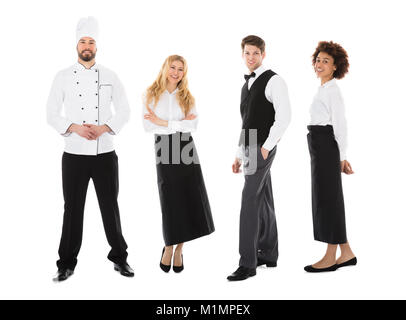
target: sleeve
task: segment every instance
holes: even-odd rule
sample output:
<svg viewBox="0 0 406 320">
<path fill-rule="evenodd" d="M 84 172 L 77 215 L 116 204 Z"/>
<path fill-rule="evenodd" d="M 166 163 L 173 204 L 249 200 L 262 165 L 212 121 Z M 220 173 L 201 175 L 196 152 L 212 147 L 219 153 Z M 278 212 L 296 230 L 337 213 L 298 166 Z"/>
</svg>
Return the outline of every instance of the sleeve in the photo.
<svg viewBox="0 0 406 320">
<path fill-rule="evenodd" d="M 242 146 L 238 146 L 236 153 L 236 158 L 240 159 L 241 161 L 243 158 L 243 151 Z"/>
<path fill-rule="evenodd" d="M 190 111 L 189 114 L 193 114 L 196 115 L 196 118 L 192 120 L 179 120 L 181 121 L 169 120 L 168 123 L 168 129 L 173 130 L 181 132 L 192 132 L 196 131 L 197 127 L 198 120 L 198 116 L 195 105 Z"/>
<path fill-rule="evenodd" d="M 47 104 L 47 122 L 59 133 L 64 136 L 71 135 L 67 131 L 73 122 L 61 115 L 63 106 L 64 99 L 63 82 L 63 76 L 61 72 L 56 75 L 54 79 L 48 99 Z"/>
<path fill-rule="evenodd" d="M 291 118 L 291 110 L 287 86 L 284 80 L 279 76 L 275 74 L 269 81 L 265 90 L 265 94 L 268 100 L 273 104 L 275 112 L 275 121 L 273 125 L 270 130 L 268 137 L 264 143 L 263 148 L 270 151 L 275 147 L 282 137 L 290 122 Z"/>
<path fill-rule="evenodd" d="M 128 121 L 130 116 L 130 109 L 126 94 L 124 87 L 118 77 L 113 73 L 113 78 L 112 99 L 115 111 L 115 114 L 109 119 L 105 123 L 112 131 L 109 133 L 114 135 L 119 133 L 123 127 Z"/>
<path fill-rule="evenodd" d="M 144 115 L 147 114 L 148 114 L 148 110 L 146 106 L 146 100 L 145 95 L 142 100 L 143 110 L 142 115 L 144 130 L 147 132 L 157 134 L 167 134 L 169 130 L 168 129 L 167 127 L 159 126 L 151 122 L 150 120 L 144 119 Z M 150 108 L 152 107 L 151 105 Z"/>
<path fill-rule="evenodd" d="M 340 161 L 346 160 L 347 138 L 347 122 L 345 116 L 345 108 L 343 99 L 340 91 L 338 88 L 334 88 L 331 93 L 329 98 L 329 102 L 331 114 L 331 118 L 334 132 L 334 135 L 338 145 L 340 153 Z"/>
</svg>

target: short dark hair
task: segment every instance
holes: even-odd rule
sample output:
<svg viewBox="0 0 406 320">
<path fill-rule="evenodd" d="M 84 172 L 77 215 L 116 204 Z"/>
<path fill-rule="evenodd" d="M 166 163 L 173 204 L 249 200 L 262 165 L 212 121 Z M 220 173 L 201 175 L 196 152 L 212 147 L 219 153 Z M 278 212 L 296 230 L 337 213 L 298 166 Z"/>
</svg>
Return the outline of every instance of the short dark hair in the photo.
<svg viewBox="0 0 406 320">
<path fill-rule="evenodd" d="M 259 37 L 254 35 L 249 35 L 242 39 L 241 46 L 242 50 L 244 50 L 245 45 L 252 45 L 258 47 L 262 54 L 265 50 L 265 41 Z"/>
<path fill-rule="evenodd" d="M 333 57 L 336 68 L 335 72 L 333 73 L 333 77 L 338 79 L 342 79 L 348 71 L 349 67 L 348 54 L 341 45 L 332 41 L 326 42 L 328 41 L 320 41 L 312 57 L 312 62 L 314 66 L 317 57 L 320 52 L 324 52 Z"/>
</svg>

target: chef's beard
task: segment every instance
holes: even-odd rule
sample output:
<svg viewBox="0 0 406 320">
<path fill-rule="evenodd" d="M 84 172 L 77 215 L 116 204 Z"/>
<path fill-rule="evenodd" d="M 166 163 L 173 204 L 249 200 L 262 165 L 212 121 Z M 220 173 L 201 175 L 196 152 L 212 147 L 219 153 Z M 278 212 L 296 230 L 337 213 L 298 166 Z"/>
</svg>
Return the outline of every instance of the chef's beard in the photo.
<svg viewBox="0 0 406 320">
<path fill-rule="evenodd" d="M 89 55 L 85 54 L 87 55 L 80 53 L 78 53 L 80 59 L 86 62 L 90 61 L 94 59 L 96 55 L 96 51 L 95 53 L 90 52 L 90 54 Z"/>
</svg>

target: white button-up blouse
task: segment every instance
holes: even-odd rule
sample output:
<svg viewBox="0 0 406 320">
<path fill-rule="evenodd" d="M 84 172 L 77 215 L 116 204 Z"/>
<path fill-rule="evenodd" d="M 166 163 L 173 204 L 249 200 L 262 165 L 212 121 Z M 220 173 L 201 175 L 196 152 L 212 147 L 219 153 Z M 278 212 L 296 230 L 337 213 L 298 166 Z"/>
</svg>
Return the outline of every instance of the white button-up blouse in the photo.
<svg viewBox="0 0 406 320">
<path fill-rule="evenodd" d="M 172 134 L 178 132 L 192 132 L 196 130 L 198 121 L 198 117 L 192 120 L 183 120 L 185 116 L 177 100 L 176 95 L 178 89 L 176 89 L 170 94 L 166 89 L 159 99 L 159 100 L 155 108 L 152 102 L 149 106 L 150 109 L 153 110 L 157 117 L 168 121 L 168 127 L 160 126 L 153 123 L 147 119 L 143 119 L 144 128 L 146 132 L 150 132 L 156 134 Z M 144 97 L 143 106 L 143 116 L 148 113 Z M 197 116 L 196 108 L 194 107 L 190 110 L 189 114 L 193 114 Z"/>
<path fill-rule="evenodd" d="M 89 69 L 87 69 L 79 63 L 57 73 L 53 83 L 47 104 L 47 121 L 53 127 L 65 138 L 65 151 L 69 153 L 83 155 L 95 155 L 112 151 L 114 150 L 113 139 L 113 135 L 118 133 L 129 119 L 130 110 L 124 88 L 120 81 L 114 72 L 100 65 L 96 64 Z M 67 130 L 71 124 L 81 124 L 108 125 L 113 132 L 103 134 L 96 140 L 88 140 L 75 133 L 69 133 Z M 111 102 L 113 102 L 115 113 L 111 111 Z"/>
<path fill-rule="evenodd" d="M 328 125 L 332 125 L 334 133 L 335 139 L 337 142 L 339 148 L 341 161 L 346 160 L 347 140 L 347 124 L 345 116 L 345 107 L 341 92 L 334 78 L 319 87 L 318 91 L 314 98 L 313 102 L 310 109 L 310 125 L 319 125 L 323 126 Z"/>
</svg>

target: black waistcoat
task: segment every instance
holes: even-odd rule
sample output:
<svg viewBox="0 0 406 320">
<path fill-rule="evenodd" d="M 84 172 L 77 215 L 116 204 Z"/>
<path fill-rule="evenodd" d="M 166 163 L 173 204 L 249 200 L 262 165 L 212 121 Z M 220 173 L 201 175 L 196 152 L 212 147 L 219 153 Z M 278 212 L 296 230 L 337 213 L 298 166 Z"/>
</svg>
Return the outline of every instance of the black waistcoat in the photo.
<svg viewBox="0 0 406 320">
<path fill-rule="evenodd" d="M 276 73 L 271 70 L 267 70 L 260 75 L 253 83 L 249 91 L 248 88 L 248 80 L 243 86 L 241 94 L 241 101 L 240 108 L 242 120 L 242 129 L 239 142 L 239 145 L 244 144 L 244 146 L 256 144 L 262 145 L 268 137 L 270 129 L 274 123 L 275 117 L 275 111 L 272 103 L 268 101 L 265 95 L 265 89 L 269 81 Z M 257 133 L 257 142 L 249 140 L 249 129 L 255 129 Z M 255 131 L 250 131 L 254 133 Z"/>
</svg>

